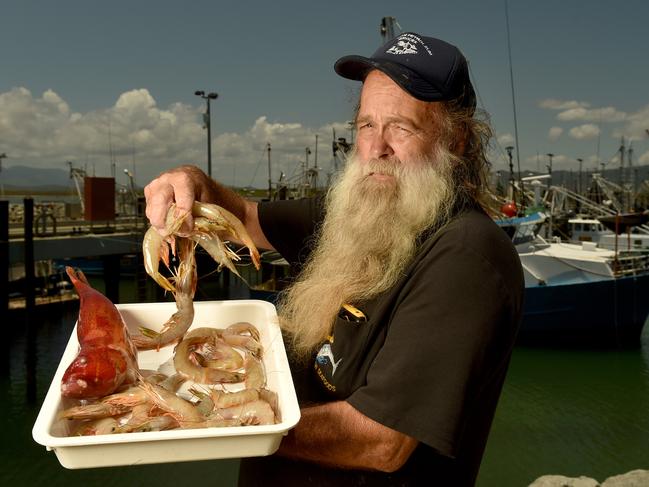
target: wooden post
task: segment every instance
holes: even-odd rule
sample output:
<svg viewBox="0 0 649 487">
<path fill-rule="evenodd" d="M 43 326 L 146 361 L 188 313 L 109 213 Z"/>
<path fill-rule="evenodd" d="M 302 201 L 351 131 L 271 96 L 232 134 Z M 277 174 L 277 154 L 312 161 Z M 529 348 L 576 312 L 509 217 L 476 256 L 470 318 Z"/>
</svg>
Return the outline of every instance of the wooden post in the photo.
<svg viewBox="0 0 649 487">
<path fill-rule="evenodd" d="M 35 306 L 35 282 L 34 259 L 33 225 L 34 221 L 34 202 L 32 198 L 24 198 L 24 257 L 25 283 L 25 309 L 27 314 L 33 314 Z"/>
<path fill-rule="evenodd" d="M 37 394 L 36 374 L 37 366 L 36 330 L 35 289 L 34 252 L 33 232 L 34 216 L 34 202 L 32 198 L 24 198 L 24 258 L 25 280 L 25 315 L 26 337 L 25 363 L 26 369 L 26 395 L 28 403 L 35 403 Z"/>
<path fill-rule="evenodd" d="M 6 319 L 8 312 L 9 306 L 8 292 L 9 294 L 9 252 L 9 207 L 7 199 L 0 201 L 0 314 L 3 318 L 2 321 L 6 323 Z"/>
<path fill-rule="evenodd" d="M 119 304 L 119 291 L 120 269 L 120 255 L 108 255 L 103 257 L 104 277 L 106 297 L 109 299 L 115 304 Z"/>
<path fill-rule="evenodd" d="M 9 292 L 9 256 L 8 252 L 9 248 L 9 207 L 7 199 L 0 201 L 0 315 L 2 323 L 9 323 L 8 317 L 9 307 L 9 300 L 8 296 Z M 7 376 L 10 368 L 10 350 L 11 340 L 7 339 L 3 348 L 3 356 L 0 362 L 2 367 L 1 372 Z"/>
</svg>

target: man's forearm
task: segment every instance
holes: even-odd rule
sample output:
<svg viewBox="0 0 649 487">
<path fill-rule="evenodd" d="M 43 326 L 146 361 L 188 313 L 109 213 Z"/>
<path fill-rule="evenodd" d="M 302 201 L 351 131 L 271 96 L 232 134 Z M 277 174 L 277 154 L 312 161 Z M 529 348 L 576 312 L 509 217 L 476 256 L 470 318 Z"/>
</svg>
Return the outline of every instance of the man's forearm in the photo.
<svg viewBox="0 0 649 487">
<path fill-rule="evenodd" d="M 344 401 L 339 401 L 302 409 L 300 422 L 283 440 L 278 451 L 279 455 L 295 459 L 311 461 L 333 467 L 377 470 L 389 472 L 394 471 L 402 466 L 417 445 L 417 440 L 386 427 L 368 418 Z"/>
</svg>

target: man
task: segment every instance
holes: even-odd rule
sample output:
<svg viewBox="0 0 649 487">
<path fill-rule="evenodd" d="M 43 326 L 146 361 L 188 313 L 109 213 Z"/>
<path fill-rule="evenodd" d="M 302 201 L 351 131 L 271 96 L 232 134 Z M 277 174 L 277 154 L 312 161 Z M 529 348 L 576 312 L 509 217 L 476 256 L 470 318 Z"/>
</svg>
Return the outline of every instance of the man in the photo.
<svg viewBox="0 0 649 487">
<path fill-rule="evenodd" d="M 436 39 L 408 32 L 387 43 L 370 57 L 350 56 L 339 59 L 334 68 L 343 77 L 364 81 L 356 120 L 357 144 L 344 172 L 324 199 L 257 203 L 243 200 L 190 165 L 163 174 L 146 188 L 147 213 L 153 225 L 163 229 L 164 214 L 173 199 L 181 209 L 190 208 L 192 199 L 217 202 L 239 215 L 259 247 L 275 249 L 302 271 L 277 304 L 285 333 L 303 417 L 283 440 L 277 453 L 269 458 L 242 459 L 239 485 L 369 485 L 474 485 L 520 320 L 523 283 L 520 263 L 508 238 L 479 207 L 487 193 L 485 147 L 489 127 L 475 116 L 475 98 L 465 58 L 456 47 Z"/>
</svg>

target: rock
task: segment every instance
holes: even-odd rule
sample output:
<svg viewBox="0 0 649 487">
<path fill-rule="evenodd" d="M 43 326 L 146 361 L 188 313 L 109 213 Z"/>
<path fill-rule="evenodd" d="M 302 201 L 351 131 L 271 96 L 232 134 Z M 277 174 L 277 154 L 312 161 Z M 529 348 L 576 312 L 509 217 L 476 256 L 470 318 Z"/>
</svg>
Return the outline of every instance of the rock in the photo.
<svg viewBox="0 0 649 487">
<path fill-rule="evenodd" d="M 576 478 L 559 475 L 545 475 L 538 478 L 528 487 L 600 487 L 598 481 L 592 478 L 581 476 Z"/>
<path fill-rule="evenodd" d="M 649 486 L 649 470 L 634 470 L 627 473 L 609 477 L 601 485 L 601 487 L 645 487 Z"/>
</svg>

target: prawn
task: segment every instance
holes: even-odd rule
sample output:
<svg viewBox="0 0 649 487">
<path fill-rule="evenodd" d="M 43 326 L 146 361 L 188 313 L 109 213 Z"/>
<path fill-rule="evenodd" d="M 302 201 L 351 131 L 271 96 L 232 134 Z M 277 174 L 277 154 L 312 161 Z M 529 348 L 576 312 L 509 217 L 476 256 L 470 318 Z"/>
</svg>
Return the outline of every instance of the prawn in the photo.
<svg viewBox="0 0 649 487">
<path fill-rule="evenodd" d="M 217 231 L 221 231 L 230 235 L 245 245 L 249 250 L 250 256 L 256 269 L 260 269 L 260 255 L 253 241 L 242 222 L 233 214 L 224 208 L 214 204 L 200 202 L 195 200 L 192 206 L 192 215 L 195 217 L 202 217 L 207 219 L 211 224 L 210 226 L 215 238 Z"/>
<path fill-rule="evenodd" d="M 175 289 L 168 279 L 159 272 L 159 264 L 161 260 L 169 270 L 169 249 L 175 256 L 175 236 L 181 227 L 188 214 L 187 212 L 179 217 L 175 217 L 176 209 L 175 204 L 172 204 L 167 213 L 165 224 L 165 230 L 166 236 L 161 235 L 154 227 L 150 227 L 145 234 L 142 245 L 145 269 L 148 275 L 152 277 L 161 287 L 167 291 L 174 292 Z"/>
<path fill-rule="evenodd" d="M 96 419 L 120 415 L 129 412 L 134 407 L 147 401 L 147 397 L 141 389 L 136 386 L 131 386 L 123 391 L 106 396 L 99 401 L 72 407 L 64 410 L 59 413 L 58 418 L 71 420 L 76 419 L 80 420 L 87 419 Z"/>
<path fill-rule="evenodd" d="M 245 374 L 230 371 L 218 368 L 205 367 L 195 363 L 189 358 L 196 347 L 206 342 L 211 337 L 197 336 L 190 337 L 186 337 L 177 345 L 173 360 L 176 372 L 193 381 L 205 384 L 226 383 L 233 383 L 242 382 L 245 378 Z"/>
<path fill-rule="evenodd" d="M 236 420 L 241 425 L 262 425 L 275 424 L 276 419 L 274 411 L 268 402 L 260 399 L 253 401 L 244 403 L 233 407 L 217 409 L 207 420 Z"/>
<path fill-rule="evenodd" d="M 190 426 L 202 423 L 205 419 L 192 403 L 159 386 L 145 382 L 137 384 L 149 397 L 152 403 L 158 408 L 165 412 L 164 414 L 170 416 L 176 420 L 181 427 Z"/>
<path fill-rule="evenodd" d="M 239 405 L 259 399 L 259 392 L 254 389 L 245 389 L 234 392 L 228 392 L 214 389 L 210 389 L 210 394 L 212 398 L 214 406 L 215 407 L 220 409 L 227 408 Z"/>
<path fill-rule="evenodd" d="M 106 417 L 82 423 L 74 433 L 77 436 L 90 436 L 114 433 L 118 426 L 118 420 L 113 417 Z"/>
<path fill-rule="evenodd" d="M 163 326 L 160 332 L 142 326 L 138 328 L 141 335 L 132 336 L 132 340 L 138 349 L 143 350 L 158 349 L 163 346 L 180 341 L 193 322 L 194 314 L 193 300 L 197 282 L 197 274 L 194 250 L 194 243 L 188 239 L 179 238 L 177 242 L 180 263 L 174 275 L 174 282 L 173 291 L 177 310 Z"/>
<path fill-rule="evenodd" d="M 178 423 L 173 417 L 166 415 L 151 415 L 152 407 L 150 403 L 144 403 L 133 408 L 130 418 L 123 424 L 114 428 L 112 432 L 117 433 L 140 432 L 159 431 L 167 429 L 172 429 L 178 427 Z"/>
</svg>

